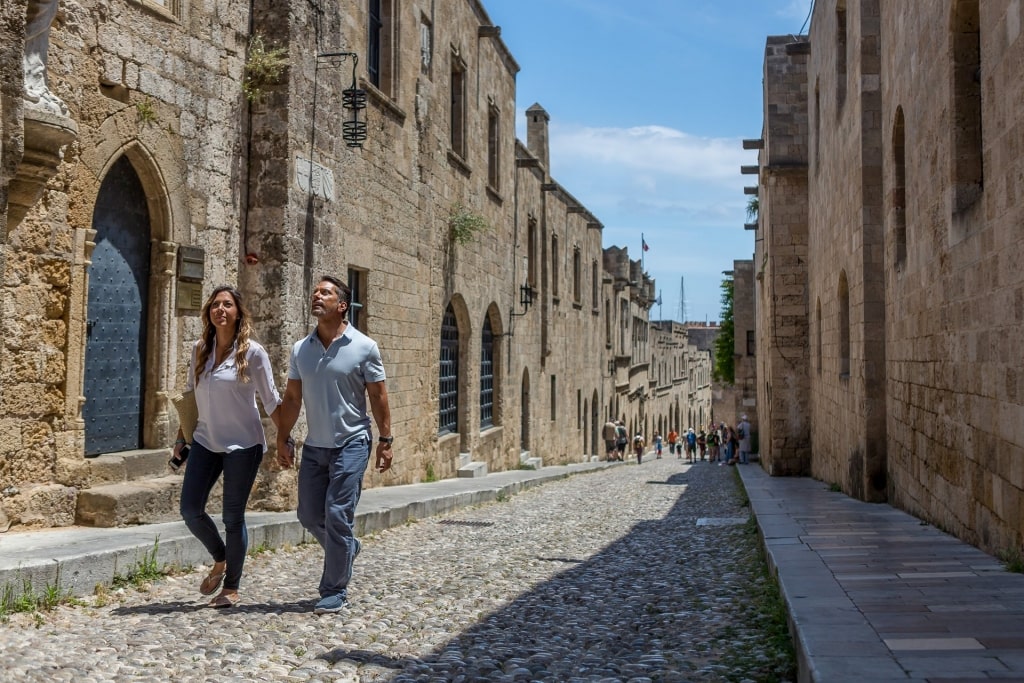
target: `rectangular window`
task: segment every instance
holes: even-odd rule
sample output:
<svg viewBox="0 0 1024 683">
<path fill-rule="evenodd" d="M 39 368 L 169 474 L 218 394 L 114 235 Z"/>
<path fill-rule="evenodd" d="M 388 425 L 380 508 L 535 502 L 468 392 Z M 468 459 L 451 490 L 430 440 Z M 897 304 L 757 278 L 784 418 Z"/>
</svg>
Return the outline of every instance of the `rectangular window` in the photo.
<svg viewBox="0 0 1024 683">
<path fill-rule="evenodd" d="M 432 58 L 433 48 L 433 35 L 431 22 L 425 16 L 421 18 L 420 33 L 420 40 L 421 72 L 425 75 L 429 75 Z"/>
<path fill-rule="evenodd" d="M 347 278 L 349 287 L 351 291 L 351 300 L 349 314 L 348 318 L 351 324 L 357 329 L 364 333 L 367 331 L 365 327 L 365 303 L 364 299 L 366 288 L 366 271 L 350 267 L 347 272 Z"/>
<path fill-rule="evenodd" d="M 749 329 L 746 333 L 746 343 L 747 347 L 746 351 L 748 356 L 755 356 L 756 345 L 755 338 L 755 331 Z"/>
<path fill-rule="evenodd" d="M 528 257 L 527 270 L 527 283 L 532 287 L 536 287 L 537 280 L 536 271 L 537 228 L 537 222 L 535 218 L 530 218 L 528 228 L 527 259 Z"/>
<path fill-rule="evenodd" d="M 560 274 L 559 269 L 558 246 L 558 237 L 553 234 L 551 241 L 551 263 L 552 285 L 552 295 L 555 299 L 559 297 L 559 280 Z"/>
<path fill-rule="evenodd" d="M 452 57 L 450 88 L 450 142 L 452 151 L 462 158 L 466 157 L 465 123 L 466 87 L 466 66 L 457 53 L 453 52 Z"/>
<path fill-rule="evenodd" d="M 573 255 L 573 301 L 579 305 L 581 302 L 581 256 L 579 248 L 575 247 Z"/>
<path fill-rule="evenodd" d="M 397 0 L 369 0 L 369 14 L 367 56 L 367 70 L 370 82 L 376 87 L 390 97 L 395 97 L 395 77 L 397 70 L 395 62 L 397 35 L 397 27 L 395 7 Z"/>
<path fill-rule="evenodd" d="M 550 420 L 555 422 L 557 413 L 557 402 L 556 379 L 556 375 L 550 375 Z"/>
<path fill-rule="evenodd" d="M 499 138 L 500 130 L 500 121 L 497 109 L 492 106 L 489 108 L 488 117 L 488 183 L 491 189 L 496 190 L 500 190 L 500 142 Z"/>
</svg>

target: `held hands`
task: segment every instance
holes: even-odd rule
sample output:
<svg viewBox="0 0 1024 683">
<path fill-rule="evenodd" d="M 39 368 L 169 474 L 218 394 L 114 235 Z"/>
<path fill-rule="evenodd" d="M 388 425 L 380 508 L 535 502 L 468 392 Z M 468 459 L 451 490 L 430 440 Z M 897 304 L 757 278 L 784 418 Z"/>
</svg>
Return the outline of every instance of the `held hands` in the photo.
<svg viewBox="0 0 1024 683">
<path fill-rule="evenodd" d="M 384 442 L 379 442 L 377 446 L 375 468 L 378 472 L 382 473 L 391 468 L 392 464 L 393 453 L 391 444 Z"/>
<path fill-rule="evenodd" d="M 294 467 L 295 461 L 295 442 L 293 438 L 289 436 L 285 437 L 279 434 L 277 442 L 277 463 L 284 469 L 290 469 Z"/>
</svg>

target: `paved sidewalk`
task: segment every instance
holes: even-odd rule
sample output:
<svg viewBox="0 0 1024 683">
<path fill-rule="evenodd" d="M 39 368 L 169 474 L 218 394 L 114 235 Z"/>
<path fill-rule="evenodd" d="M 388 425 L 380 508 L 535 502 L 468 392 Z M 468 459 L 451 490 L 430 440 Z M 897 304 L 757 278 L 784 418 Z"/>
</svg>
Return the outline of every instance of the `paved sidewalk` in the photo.
<svg viewBox="0 0 1024 683">
<path fill-rule="evenodd" d="M 968 683 L 995 679 L 1024 681 L 1024 574 L 1006 572 L 999 560 L 889 505 L 863 503 L 829 490 L 825 483 L 809 478 L 769 477 L 759 466 L 739 468 L 762 536 L 772 570 L 776 571 L 796 642 L 801 681 L 874 683 L 935 681 Z"/>
<path fill-rule="evenodd" d="M 201 565 L 209 561 L 208 553 L 181 521 L 119 528 L 74 527 L 31 532 L 0 533 L 0 590 L 8 586 L 18 595 L 27 585 L 39 594 L 50 585 L 80 596 L 93 593 L 97 584 L 110 585 L 116 575 L 125 576 L 142 563 L 154 559 L 160 567 Z M 514 470 L 489 474 L 483 477 L 450 479 L 429 483 L 372 488 L 363 491 L 356 514 L 356 534 L 363 535 L 460 508 L 494 501 L 538 485 L 575 474 L 597 471 L 623 463 L 595 462 L 562 466 L 546 466 L 538 470 Z M 270 548 L 315 541 L 299 524 L 294 511 L 284 512 L 246 512 L 250 548 L 265 545 Z M 213 514 L 214 520 L 220 525 L 219 514 Z"/>
</svg>

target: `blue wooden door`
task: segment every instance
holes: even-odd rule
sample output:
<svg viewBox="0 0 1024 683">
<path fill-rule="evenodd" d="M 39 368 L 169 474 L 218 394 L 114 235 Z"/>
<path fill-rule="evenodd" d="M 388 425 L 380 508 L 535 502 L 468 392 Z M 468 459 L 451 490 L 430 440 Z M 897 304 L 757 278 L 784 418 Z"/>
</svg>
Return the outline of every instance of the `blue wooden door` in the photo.
<svg viewBox="0 0 1024 683">
<path fill-rule="evenodd" d="M 86 456 L 136 449 L 142 447 L 143 403 L 148 296 L 150 227 L 145 195 L 138 177 L 127 158 L 122 156 L 113 166 L 101 186 L 94 212 L 95 246 L 89 271 L 86 356 L 83 417 L 86 423 L 85 452 Z"/>
</svg>

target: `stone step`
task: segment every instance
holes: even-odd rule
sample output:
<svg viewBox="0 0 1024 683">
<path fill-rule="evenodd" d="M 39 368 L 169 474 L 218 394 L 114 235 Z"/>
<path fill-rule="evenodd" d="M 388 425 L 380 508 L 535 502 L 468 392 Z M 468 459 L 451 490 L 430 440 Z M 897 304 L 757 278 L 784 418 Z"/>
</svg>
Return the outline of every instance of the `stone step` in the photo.
<svg viewBox="0 0 1024 683">
<path fill-rule="evenodd" d="M 542 458 L 538 457 L 530 457 L 526 459 L 525 464 L 531 466 L 536 470 L 540 470 L 543 466 Z"/>
<path fill-rule="evenodd" d="M 473 461 L 458 468 L 457 473 L 457 477 L 462 478 L 473 478 L 486 476 L 488 473 L 488 467 L 485 462 Z"/>
<path fill-rule="evenodd" d="M 148 479 L 95 486 L 80 492 L 77 500 L 76 523 L 83 526 L 109 527 L 166 522 L 180 519 L 179 506 L 182 476 L 177 474 Z M 219 481 L 211 493 L 207 508 L 213 514 L 220 510 L 222 499 L 222 486 Z"/>
<path fill-rule="evenodd" d="M 90 485 L 94 486 L 143 480 L 167 476 L 171 473 L 167 463 L 172 451 L 168 448 L 135 450 L 103 455 L 87 459 L 90 471 Z"/>
</svg>

